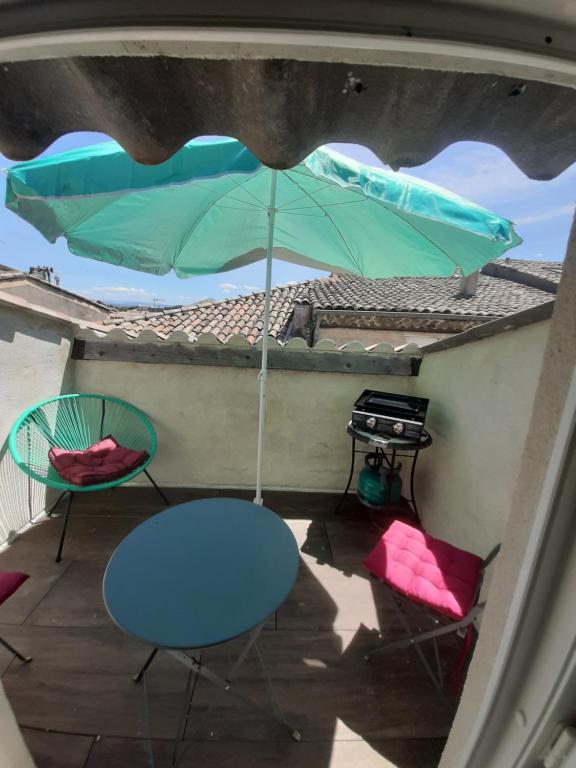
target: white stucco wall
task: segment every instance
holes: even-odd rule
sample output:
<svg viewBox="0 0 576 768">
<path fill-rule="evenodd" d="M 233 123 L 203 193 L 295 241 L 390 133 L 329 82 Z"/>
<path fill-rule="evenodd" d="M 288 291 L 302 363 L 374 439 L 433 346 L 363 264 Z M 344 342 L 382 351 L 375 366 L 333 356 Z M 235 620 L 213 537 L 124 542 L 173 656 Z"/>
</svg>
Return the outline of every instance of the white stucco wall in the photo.
<svg viewBox="0 0 576 768">
<path fill-rule="evenodd" d="M 426 423 L 434 438 L 434 446 L 422 453 L 418 473 L 418 493 L 421 515 L 426 529 L 431 533 L 483 556 L 501 539 L 509 511 L 529 423 L 550 324 L 548 320 L 458 347 L 424 356 L 417 381 L 417 392 L 431 400 Z"/>
<path fill-rule="evenodd" d="M 435 438 L 433 446 L 421 454 L 416 481 L 420 511 L 428 531 L 482 555 L 500 539 L 505 524 L 533 402 L 549 321 L 545 321 L 452 349 L 425 355 L 419 377 L 379 376 L 288 371 L 270 371 L 263 478 L 265 488 L 341 491 L 346 483 L 350 459 L 350 441 L 344 432 L 353 402 L 365 387 L 430 397 L 427 425 Z M 139 406 L 153 419 L 159 437 L 158 453 L 151 469 L 158 482 L 166 486 L 215 486 L 253 488 L 255 476 L 257 414 L 257 371 L 219 367 L 77 361 L 75 368 L 75 390 L 97 391 L 122 397 Z"/>
<path fill-rule="evenodd" d="M 76 361 L 75 388 L 79 391 L 93 391 L 116 395 L 137 405 L 151 417 L 158 434 L 158 452 L 150 470 L 157 481 L 166 486 L 220 486 L 252 488 L 255 482 L 258 394 L 257 371 L 252 369 L 200 366 Z M 294 371 L 270 371 L 269 376 L 263 474 L 264 488 L 343 490 L 349 469 L 351 443 L 345 431 L 353 403 L 365 387 L 398 392 L 410 392 L 416 380 L 410 377 L 315 373 Z"/>
<path fill-rule="evenodd" d="M 13 423 L 24 410 L 40 400 L 69 391 L 66 386 L 71 382 L 69 357 L 73 326 L 17 307 L 0 304 L 0 543 L 4 542 L 12 533 L 18 530 L 33 517 L 43 511 L 45 498 L 45 488 L 31 480 L 15 466 L 8 452 L 8 436 Z"/>
</svg>

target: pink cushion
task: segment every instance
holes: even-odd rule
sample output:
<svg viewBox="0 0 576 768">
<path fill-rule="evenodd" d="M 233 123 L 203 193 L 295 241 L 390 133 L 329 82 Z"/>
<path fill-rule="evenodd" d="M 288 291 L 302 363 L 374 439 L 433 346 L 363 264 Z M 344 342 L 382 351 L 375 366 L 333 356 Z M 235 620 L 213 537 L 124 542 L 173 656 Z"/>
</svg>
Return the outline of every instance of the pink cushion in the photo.
<svg viewBox="0 0 576 768">
<path fill-rule="evenodd" d="M 473 606 L 483 561 L 475 555 L 437 539 L 412 526 L 397 520 L 392 523 L 368 557 L 363 562 L 368 570 L 387 584 L 415 602 L 425 605 L 456 620 L 464 618 Z"/>
<path fill-rule="evenodd" d="M 6 572 L 0 571 L 0 605 L 4 602 L 29 578 L 28 574 L 20 572 Z"/>
<path fill-rule="evenodd" d="M 137 451 L 123 447 L 110 435 L 84 450 L 67 450 L 60 448 L 52 448 L 49 452 L 49 459 L 51 463 L 63 479 L 74 485 L 85 486 L 108 482 L 123 477 L 141 465 L 150 457 L 146 451 Z"/>
</svg>

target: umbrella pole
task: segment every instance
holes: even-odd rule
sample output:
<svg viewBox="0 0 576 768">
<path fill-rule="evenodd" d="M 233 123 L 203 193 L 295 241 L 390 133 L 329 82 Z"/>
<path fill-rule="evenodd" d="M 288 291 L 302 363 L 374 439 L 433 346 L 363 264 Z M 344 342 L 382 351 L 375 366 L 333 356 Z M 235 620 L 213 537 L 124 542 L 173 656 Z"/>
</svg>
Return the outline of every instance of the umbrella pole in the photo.
<svg viewBox="0 0 576 768">
<path fill-rule="evenodd" d="M 263 325 L 261 369 L 259 375 L 259 405 L 258 428 L 257 460 L 256 475 L 256 492 L 254 503 L 262 505 L 262 459 L 265 415 L 266 411 L 267 365 L 268 347 L 268 339 L 270 308 L 270 301 L 274 231 L 277 174 L 277 170 L 272 169 L 271 173 L 269 206 L 267 211 L 268 219 L 268 232 L 266 266 L 266 280 Z"/>
</svg>

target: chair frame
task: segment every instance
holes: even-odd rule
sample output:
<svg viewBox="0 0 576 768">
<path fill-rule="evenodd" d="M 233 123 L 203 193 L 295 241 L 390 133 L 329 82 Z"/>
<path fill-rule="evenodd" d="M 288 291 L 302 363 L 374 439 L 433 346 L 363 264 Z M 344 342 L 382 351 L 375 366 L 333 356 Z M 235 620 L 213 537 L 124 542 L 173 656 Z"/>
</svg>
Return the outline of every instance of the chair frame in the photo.
<svg viewBox="0 0 576 768">
<path fill-rule="evenodd" d="M 413 647 L 426 671 L 439 693 L 444 695 L 444 682 L 437 641 L 440 637 L 472 628 L 485 607 L 485 602 L 479 602 L 482 587 L 487 567 L 492 563 L 500 551 L 501 545 L 497 544 L 483 561 L 472 607 L 466 616 L 459 620 L 453 620 L 424 605 L 417 603 L 388 585 L 380 579 L 376 579 L 386 586 L 390 602 L 394 610 L 394 615 L 385 630 L 380 633 L 380 644 L 365 655 L 364 659 L 367 663 L 375 655 L 392 652 L 406 648 Z M 441 618 L 451 622 L 433 629 L 414 633 L 406 614 L 407 607 L 414 607 L 420 610 L 434 625 L 440 625 Z M 385 643 L 386 638 L 391 630 L 397 623 L 401 624 L 406 635 L 406 639 Z M 435 671 L 420 646 L 430 640 L 434 645 Z"/>
<path fill-rule="evenodd" d="M 9 438 L 9 450 L 17 466 L 30 477 L 44 485 L 61 491 L 59 496 L 46 513 L 49 518 L 63 499 L 67 496 L 67 503 L 55 562 L 60 562 L 69 519 L 75 494 L 108 489 L 124 484 L 143 472 L 167 506 L 170 502 L 149 473 L 147 469 L 155 454 L 157 445 L 156 433 L 148 417 L 139 409 L 124 400 L 111 396 L 93 393 L 73 393 L 46 399 L 26 410 L 17 420 L 12 428 Z M 96 399 L 101 401 L 100 439 L 102 435 L 107 403 L 112 403 L 129 411 L 137 417 L 145 428 L 150 438 L 150 445 L 148 449 L 149 458 L 140 466 L 118 479 L 98 484 L 82 486 L 72 484 L 62 479 L 46 477 L 34 471 L 20 454 L 17 443 L 18 434 L 43 407 L 49 404 L 73 399 Z"/>
</svg>

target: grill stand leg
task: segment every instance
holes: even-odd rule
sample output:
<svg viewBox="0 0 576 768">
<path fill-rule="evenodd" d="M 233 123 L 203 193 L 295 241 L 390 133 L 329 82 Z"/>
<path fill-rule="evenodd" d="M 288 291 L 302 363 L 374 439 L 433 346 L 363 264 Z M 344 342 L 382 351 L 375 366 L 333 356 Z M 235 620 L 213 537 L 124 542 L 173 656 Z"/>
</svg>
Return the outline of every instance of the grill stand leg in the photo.
<svg viewBox="0 0 576 768">
<path fill-rule="evenodd" d="M 412 509 L 414 516 L 416 524 L 420 525 L 420 521 L 417 507 L 416 502 L 414 485 L 415 471 L 419 452 L 420 451 L 416 450 L 413 457 L 410 475 L 410 492 Z"/>
<path fill-rule="evenodd" d="M 335 509 L 334 514 L 339 514 L 339 513 L 350 488 L 354 472 L 355 466 L 355 459 L 356 451 L 355 446 L 356 442 L 355 438 L 352 438 L 352 443 L 351 464 L 350 471 L 346 487 Z"/>
</svg>

